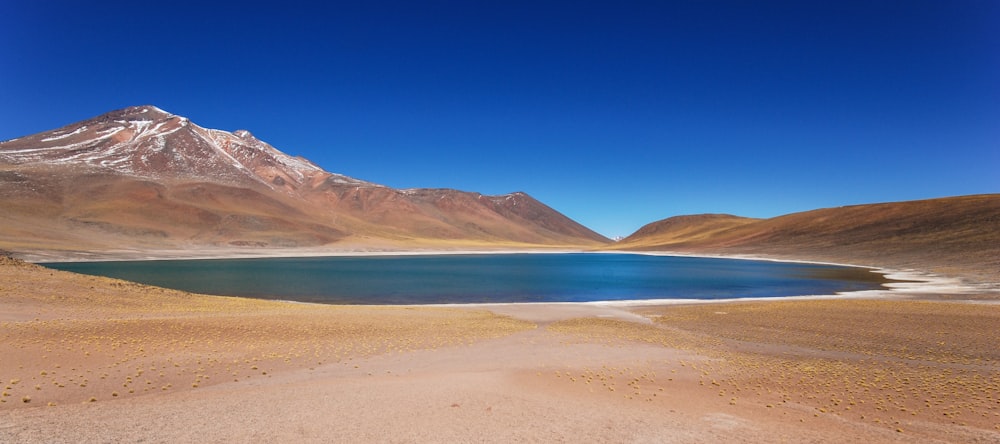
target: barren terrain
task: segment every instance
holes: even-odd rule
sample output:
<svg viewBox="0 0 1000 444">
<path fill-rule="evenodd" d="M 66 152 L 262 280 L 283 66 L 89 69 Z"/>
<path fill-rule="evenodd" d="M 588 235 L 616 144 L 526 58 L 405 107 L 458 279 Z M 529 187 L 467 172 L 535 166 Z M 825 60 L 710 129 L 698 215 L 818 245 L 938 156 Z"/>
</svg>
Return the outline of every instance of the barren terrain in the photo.
<svg viewBox="0 0 1000 444">
<path fill-rule="evenodd" d="M 112 256 L 125 249 L 138 251 L 238 249 L 248 252 L 289 248 L 327 248 L 340 251 L 358 245 L 368 248 L 412 249 L 427 245 L 473 248 L 483 245 L 514 247 L 595 247 L 609 240 L 522 192 L 492 195 L 449 189 L 396 189 L 324 170 L 306 159 L 286 154 L 244 130 L 230 132 L 200 127 L 187 119 L 147 105 L 122 109 L 46 132 L 0 142 L 0 248 L 43 256 L 63 256 L 86 252 Z"/>
<path fill-rule="evenodd" d="M 732 255 L 762 255 L 770 257 L 845 263 L 901 269 L 913 269 L 964 278 L 971 282 L 995 282 L 1000 274 L 1000 194 L 986 194 L 901 202 L 882 203 L 820 209 L 765 219 L 750 219 L 724 215 L 679 216 L 651 223 L 610 248 L 629 250 Z"/>
<path fill-rule="evenodd" d="M 71 274 L 7 259 L 0 266 L 0 377 L 0 442 L 273 442 L 277 441 L 486 442 L 1000 442 L 1000 331 L 1000 304 L 913 300 L 899 294 L 890 299 L 747 302 L 620 308 L 595 304 L 557 304 L 462 307 L 372 307 L 315 305 L 195 295 L 104 278 Z"/>
</svg>

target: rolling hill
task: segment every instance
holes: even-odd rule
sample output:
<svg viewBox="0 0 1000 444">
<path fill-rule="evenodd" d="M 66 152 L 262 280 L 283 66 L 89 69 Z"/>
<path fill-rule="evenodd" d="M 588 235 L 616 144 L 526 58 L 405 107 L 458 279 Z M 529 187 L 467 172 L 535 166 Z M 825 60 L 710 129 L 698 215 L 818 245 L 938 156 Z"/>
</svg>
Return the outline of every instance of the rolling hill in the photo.
<svg viewBox="0 0 1000 444">
<path fill-rule="evenodd" d="M 1000 279 L 1000 194 L 989 194 L 889 203 L 883 203 L 820 209 L 765 219 L 750 219 L 724 215 L 681 216 L 658 221 L 647 225 L 615 245 L 615 249 L 634 250 L 649 250 L 715 254 L 745 254 L 852 263 L 863 265 L 926 268 L 945 273 L 966 270 L 979 277 L 992 281 Z"/>
</svg>

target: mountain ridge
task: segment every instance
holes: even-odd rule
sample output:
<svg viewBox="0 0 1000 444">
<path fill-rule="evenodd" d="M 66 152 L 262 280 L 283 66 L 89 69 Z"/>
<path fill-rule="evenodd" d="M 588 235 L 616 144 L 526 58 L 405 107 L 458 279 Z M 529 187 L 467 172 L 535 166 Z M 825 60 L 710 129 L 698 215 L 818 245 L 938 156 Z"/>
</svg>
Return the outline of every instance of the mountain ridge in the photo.
<svg viewBox="0 0 1000 444">
<path fill-rule="evenodd" d="M 289 155 L 260 140 L 247 130 L 227 131 L 204 128 L 152 105 L 123 108 L 53 130 L 0 142 L 0 202 L 9 210 L 0 219 L 0 242 L 31 248 L 30 238 L 37 244 L 66 249 L 151 248 L 187 248 L 198 246 L 314 247 L 345 242 L 383 244 L 445 244 L 593 247 L 609 240 L 522 192 L 493 196 L 450 189 L 418 189 L 400 190 L 327 171 L 305 158 Z"/>
</svg>

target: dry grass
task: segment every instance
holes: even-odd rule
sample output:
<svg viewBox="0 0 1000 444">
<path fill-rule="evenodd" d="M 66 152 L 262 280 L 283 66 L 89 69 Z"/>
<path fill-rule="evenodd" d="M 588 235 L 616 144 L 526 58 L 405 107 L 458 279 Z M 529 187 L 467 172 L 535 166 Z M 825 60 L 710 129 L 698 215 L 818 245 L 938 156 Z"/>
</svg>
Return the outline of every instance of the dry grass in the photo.
<svg viewBox="0 0 1000 444">
<path fill-rule="evenodd" d="M 549 390 L 565 402 L 597 402 L 613 411 L 648 411 L 672 415 L 693 410 L 742 418 L 759 425 L 825 432 L 851 428 L 847 436 L 901 436 L 897 441 L 986 441 L 1000 437 L 1000 335 L 1000 305 L 943 302 L 860 300 L 816 300 L 712 304 L 640 308 L 635 311 L 655 321 L 647 324 L 600 318 L 559 320 L 534 333 L 516 338 L 531 364 L 511 363 L 513 373 L 528 375 L 529 392 Z M 365 373 L 368 356 L 457 346 L 534 329 L 535 325 L 486 312 L 460 309 L 312 305 L 197 295 L 64 272 L 3 260 L 0 273 L 0 409 L 41 409 L 63 404 L 110 403 L 136 396 L 199 390 L 215 385 L 257 387 L 256 381 L 339 366 Z M 501 392 L 526 390 L 511 378 Z"/>
<path fill-rule="evenodd" d="M 102 278 L 70 274 L 28 265 L 0 265 L 0 296 L 7 318 L 0 320 L 0 380 L 10 381 L 0 401 L 0 408 L 65 403 L 94 402 L 155 392 L 196 389 L 214 384 L 270 377 L 283 371 L 304 370 L 324 364 L 341 363 L 371 355 L 460 345 L 534 328 L 532 324 L 480 311 L 434 308 L 353 307 L 312 305 L 196 295 Z"/>
<path fill-rule="evenodd" d="M 599 342 L 611 345 L 636 342 L 692 351 L 712 359 L 692 363 L 665 363 L 643 370 L 642 374 L 671 374 L 683 367 L 696 370 L 698 387 L 717 395 L 720 404 L 758 406 L 763 410 L 801 420 L 833 415 L 841 420 L 934 438 L 954 439 L 955 428 L 1000 432 L 1000 330 L 1000 306 L 918 301 L 828 300 L 718 304 L 649 308 L 638 310 L 656 320 L 656 326 L 600 319 L 581 319 L 552 324 L 548 329 L 578 341 Z M 659 385 L 647 387 L 656 390 L 670 387 L 659 377 Z"/>
<path fill-rule="evenodd" d="M 857 354 L 861 357 L 887 357 L 947 364 L 995 365 L 1000 362 L 1000 332 L 994 327 L 1000 325 L 1000 306 L 923 301 L 850 300 L 815 300 L 811 301 L 778 301 L 647 309 L 642 313 L 654 316 L 659 324 L 744 342 L 804 347 L 811 349 Z"/>
<path fill-rule="evenodd" d="M 1000 271 L 1000 194 L 991 194 L 829 208 L 785 215 L 765 220 L 733 222 L 730 228 L 718 230 L 720 219 L 689 215 L 651 223 L 643 234 L 637 233 L 615 248 L 721 254 L 745 254 L 847 263 L 896 268 L 914 268 L 962 277 L 979 282 L 995 283 Z"/>
<path fill-rule="evenodd" d="M 613 249 L 646 248 L 653 246 L 687 244 L 711 240 L 715 236 L 726 231 L 759 221 L 759 219 L 747 218 L 723 214 L 703 214 L 699 215 L 677 216 L 647 224 L 626 238 L 616 243 Z"/>
</svg>

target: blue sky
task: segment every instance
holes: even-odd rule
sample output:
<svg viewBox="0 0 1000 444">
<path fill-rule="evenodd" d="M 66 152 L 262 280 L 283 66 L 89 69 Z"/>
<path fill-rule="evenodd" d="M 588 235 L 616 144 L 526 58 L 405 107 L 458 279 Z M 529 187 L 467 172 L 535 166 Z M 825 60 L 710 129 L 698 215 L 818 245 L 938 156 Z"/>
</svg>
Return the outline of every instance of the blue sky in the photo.
<svg viewBox="0 0 1000 444">
<path fill-rule="evenodd" d="M 444 187 L 497 194 L 523 190 L 604 235 L 627 235 L 645 223 L 675 215 L 714 212 L 763 217 L 838 205 L 1000 192 L 1000 1 L 816 1 L 504 2 L 448 1 L 285 2 L 260 6 L 244 2 L 75 2 L 13 0 L 0 3 L 0 140 L 32 134 L 130 105 L 152 104 L 209 128 L 247 129 L 284 152 L 308 158 L 328 170 L 399 188 Z"/>
</svg>

